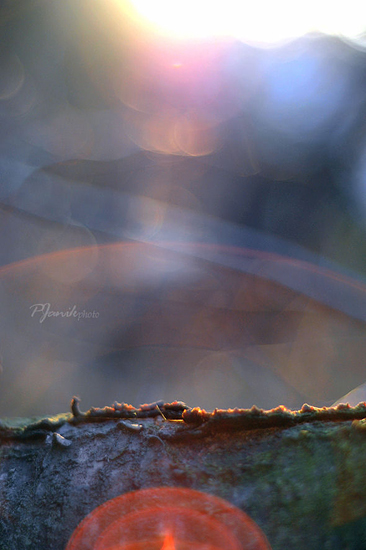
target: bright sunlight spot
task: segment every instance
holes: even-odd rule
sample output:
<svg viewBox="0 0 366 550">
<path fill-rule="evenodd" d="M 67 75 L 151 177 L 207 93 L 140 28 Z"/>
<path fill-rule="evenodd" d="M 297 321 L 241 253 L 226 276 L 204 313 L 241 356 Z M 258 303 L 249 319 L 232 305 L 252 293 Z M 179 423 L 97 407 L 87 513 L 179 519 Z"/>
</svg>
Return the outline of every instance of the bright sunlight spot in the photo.
<svg viewBox="0 0 366 550">
<path fill-rule="evenodd" d="M 174 539 L 172 535 L 169 534 L 165 536 L 163 547 L 162 546 L 161 550 L 175 550 L 176 547 L 175 546 Z"/>
<path fill-rule="evenodd" d="M 200 39 L 223 36 L 233 37 L 245 41 L 271 43 L 299 36 L 314 31 L 341 35 L 352 39 L 360 36 L 366 29 L 366 0 L 353 0 L 337 3 L 332 0 L 304 0 L 300 1 L 286 0 L 252 0 L 248 3 L 244 0 L 226 0 L 221 2 L 213 0 L 184 0 L 179 1 L 169 0 L 128 0 L 140 16 L 154 26 L 156 31 L 167 35 L 185 39 Z"/>
</svg>

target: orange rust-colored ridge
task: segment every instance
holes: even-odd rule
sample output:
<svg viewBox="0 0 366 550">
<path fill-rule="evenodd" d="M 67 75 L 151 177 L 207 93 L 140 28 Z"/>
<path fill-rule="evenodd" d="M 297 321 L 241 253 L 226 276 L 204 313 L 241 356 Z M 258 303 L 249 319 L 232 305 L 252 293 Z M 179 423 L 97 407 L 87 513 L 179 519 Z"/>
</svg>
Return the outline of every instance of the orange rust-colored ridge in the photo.
<svg viewBox="0 0 366 550">
<path fill-rule="evenodd" d="M 130 405 L 115 403 L 113 407 L 93 408 L 86 412 L 81 412 L 79 408 L 79 399 L 74 397 L 72 401 L 73 418 L 69 421 L 73 423 L 98 421 L 116 418 L 134 418 L 138 419 L 161 416 L 168 420 L 183 420 L 185 424 L 198 426 L 206 424 L 218 427 L 232 428 L 239 427 L 245 429 L 253 429 L 275 427 L 285 427 L 306 422 L 323 421 L 334 421 L 357 420 L 366 418 L 366 403 L 360 403 L 355 407 L 345 404 L 340 404 L 335 407 L 324 407 L 320 408 L 304 404 L 300 410 L 291 410 L 281 405 L 270 410 L 264 410 L 254 406 L 249 409 L 242 409 L 238 408 L 225 410 L 216 409 L 212 412 L 208 412 L 198 407 L 192 409 L 179 400 L 172 403 L 157 402 L 147 405 L 143 405 L 139 408 L 135 408 Z"/>
<path fill-rule="evenodd" d="M 55 431 L 67 422 L 75 425 L 83 423 L 99 422 L 122 419 L 139 419 L 160 417 L 168 421 L 179 421 L 172 432 L 161 436 L 168 439 L 231 430 L 241 430 L 264 429 L 276 427 L 283 428 L 294 426 L 298 424 L 312 422 L 336 422 L 366 419 L 366 402 L 359 403 L 355 408 L 347 404 L 340 404 L 335 407 L 325 407 L 319 408 L 304 404 L 300 410 L 294 411 L 282 406 L 269 410 L 264 410 L 254 406 L 250 409 L 230 409 L 226 410 L 216 409 L 212 412 L 208 412 L 197 407 L 192 409 L 179 400 L 171 403 L 158 402 L 142 405 L 138 409 L 131 405 L 118 403 L 104 408 L 92 408 L 85 412 L 80 411 L 78 398 L 74 397 L 71 403 L 72 414 L 59 415 L 53 418 L 46 418 L 21 427 L 12 427 L 0 421 L 0 440 L 21 440 L 39 438 L 44 438 L 51 432 Z M 136 434 L 142 430 L 136 428 Z"/>
</svg>

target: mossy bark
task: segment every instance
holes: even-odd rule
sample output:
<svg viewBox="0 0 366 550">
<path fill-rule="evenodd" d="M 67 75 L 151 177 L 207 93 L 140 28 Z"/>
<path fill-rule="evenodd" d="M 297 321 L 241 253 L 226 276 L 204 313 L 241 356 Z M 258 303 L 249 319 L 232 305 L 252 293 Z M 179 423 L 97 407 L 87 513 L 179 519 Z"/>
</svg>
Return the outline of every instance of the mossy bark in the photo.
<svg viewBox="0 0 366 550">
<path fill-rule="evenodd" d="M 197 426 L 187 428 L 183 420 L 166 420 L 160 415 L 129 420 L 114 418 L 75 421 L 75 416 L 66 415 L 35 424 L 27 431 L 2 431 L 0 452 L 0 550 L 15 550 L 36 549 L 64 550 L 72 533 L 80 521 L 97 506 L 110 499 L 133 490 L 159 486 L 188 487 L 222 497 L 249 514 L 265 533 L 273 550 L 287 548 L 301 550 L 366 550 L 366 477 L 364 466 L 366 451 L 366 433 L 364 420 L 313 421 L 285 427 L 278 426 L 247 429 L 237 425 L 233 428 L 202 430 Z"/>
</svg>

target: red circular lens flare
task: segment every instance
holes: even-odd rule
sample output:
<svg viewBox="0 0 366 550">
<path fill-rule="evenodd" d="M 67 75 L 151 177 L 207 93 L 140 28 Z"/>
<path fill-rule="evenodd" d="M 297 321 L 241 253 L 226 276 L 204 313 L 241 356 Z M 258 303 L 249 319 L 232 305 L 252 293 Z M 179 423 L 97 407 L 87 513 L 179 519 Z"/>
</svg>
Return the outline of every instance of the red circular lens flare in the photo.
<svg viewBox="0 0 366 550">
<path fill-rule="evenodd" d="M 270 545 L 256 523 L 242 511 L 220 498 L 194 490 L 179 488 L 155 488 L 131 492 L 108 501 L 95 509 L 81 522 L 72 535 L 66 550 L 190 550 L 194 548 L 198 550 L 270 550 Z"/>
<path fill-rule="evenodd" d="M 100 536 L 95 546 L 95 550 L 110 550 L 116 546 L 122 550 L 134 542 L 142 539 L 146 544 L 146 550 L 160 550 L 165 547 L 169 549 L 168 543 L 173 539 L 175 545 L 181 550 L 194 546 L 198 549 L 206 550 L 207 545 L 218 550 L 241 550 L 241 546 L 225 524 L 198 511 L 176 506 L 175 507 L 163 508 L 154 507 L 141 511 L 128 514 L 112 523 Z"/>
</svg>

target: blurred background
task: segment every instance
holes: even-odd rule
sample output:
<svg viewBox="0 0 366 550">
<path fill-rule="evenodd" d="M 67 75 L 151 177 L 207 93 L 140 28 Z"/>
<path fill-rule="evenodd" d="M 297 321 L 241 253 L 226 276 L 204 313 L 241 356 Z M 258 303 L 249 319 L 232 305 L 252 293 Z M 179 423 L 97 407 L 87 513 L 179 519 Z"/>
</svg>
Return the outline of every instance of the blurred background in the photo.
<svg viewBox="0 0 366 550">
<path fill-rule="evenodd" d="M 351 1 L 344 11 L 326 2 L 292 6 L 283 1 L 270 8 L 265 2 L 249 7 L 240 2 L 177 3 L 112 0 L 14 0 L 0 4 L 0 417 L 51 414 L 68 410 L 71 396 L 80 395 L 83 409 L 118 402 L 139 403 L 178 399 L 212 411 L 216 407 L 300 407 L 305 401 L 318 406 L 329 405 L 366 381 L 366 73 L 365 6 Z M 365 399 L 358 389 L 357 401 Z"/>
</svg>

